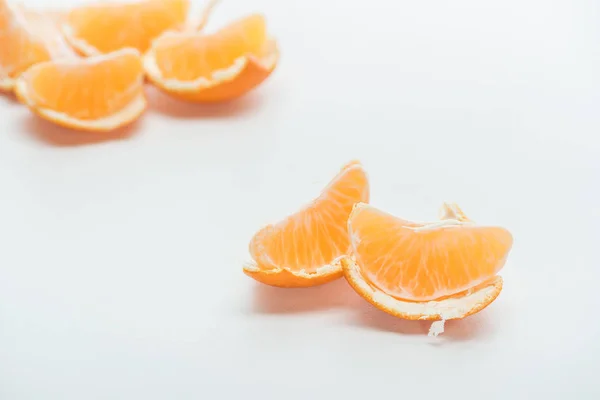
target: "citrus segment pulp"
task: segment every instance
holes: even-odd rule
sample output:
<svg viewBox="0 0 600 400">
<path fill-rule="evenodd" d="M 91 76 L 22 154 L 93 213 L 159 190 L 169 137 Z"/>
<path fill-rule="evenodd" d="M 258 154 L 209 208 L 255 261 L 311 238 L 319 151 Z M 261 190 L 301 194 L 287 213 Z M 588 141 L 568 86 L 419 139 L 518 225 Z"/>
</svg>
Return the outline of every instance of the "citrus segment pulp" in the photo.
<svg viewBox="0 0 600 400">
<path fill-rule="evenodd" d="M 499 227 L 485 227 L 450 219 L 442 220 L 442 223 L 424 224 L 408 223 L 368 205 L 357 205 L 348 222 L 348 228 L 353 240 L 353 252 L 365 275 L 375 286 L 393 296 L 413 301 L 427 301 L 450 295 L 470 288 L 494 276 L 503 266 L 513 241 L 509 232 Z"/>
</svg>

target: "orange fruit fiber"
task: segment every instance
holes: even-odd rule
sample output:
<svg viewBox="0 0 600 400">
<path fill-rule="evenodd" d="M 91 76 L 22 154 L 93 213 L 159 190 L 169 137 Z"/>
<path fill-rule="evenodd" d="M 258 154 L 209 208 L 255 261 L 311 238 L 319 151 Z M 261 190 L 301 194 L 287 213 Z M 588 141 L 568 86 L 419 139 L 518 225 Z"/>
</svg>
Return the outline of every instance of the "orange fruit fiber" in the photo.
<svg viewBox="0 0 600 400">
<path fill-rule="evenodd" d="M 458 206 L 445 203 L 441 220 L 433 223 L 417 223 L 398 218 L 366 204 L 357 204 L 348 219 L 348 231 L 351 238 L 352 256 L 342 261 L 346 278 L 358 294 L 377 307 L 393 315 L 406 319 L 441 320 L 441 325 L 433 325 L 432 334 L 438 334 L 445 320 L 463 318 L 481 310 L 491 303 L 499 294 L 502 288 L 502 278 L 496 275 L 504 265 L 512 245 L 512 236 L 505 228 L 490 226 L 480 226 L 469 220 Z"/>
<path fill-rule="evenodd" d="M 369 185 L 367 176 L 361 164 L 357 162 L 351 162 L 344 167 L 315 200 L 296 213 L 275 224 L 266 226 L 254 235 L 248 248 L 254 261 L 243 269 L 245 273 L 260 282 L 275 286 L 286 287 L 305 287 L 325 283 L 342 276 L 341 258 L 349 253 L 350 241 L 346 228 L 347 218 L 356 202 L 365 202 L 369 200 Z"/>
</svg>

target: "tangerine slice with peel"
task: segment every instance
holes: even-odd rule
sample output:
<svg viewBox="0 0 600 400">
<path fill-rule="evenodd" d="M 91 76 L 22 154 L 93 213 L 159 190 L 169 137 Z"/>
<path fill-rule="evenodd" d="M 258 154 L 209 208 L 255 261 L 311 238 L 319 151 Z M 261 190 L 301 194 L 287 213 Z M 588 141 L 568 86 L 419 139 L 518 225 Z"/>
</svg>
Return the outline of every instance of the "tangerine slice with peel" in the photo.
<svg viewBox="0 0 600 400">
<path fill-rule="evenodd" d="M 145 111 L 147 104 L 143 87 L 144 77 L 140 54 L 136 49 L 122 49 L 122 50 L 104 55 L 80 59 L 49 61 L 34 65 L 18 78 L 15 89 L 18 98 L 40 117 L 62 126 L 78 130 L 95 131 L 110 131 L 134 121 Z"/>
<path fill-rule="evenodd" d="M 189 0 L 144 0 L 140 1 L 108 2 L 100 2 L 73 8 L 66 14 L 62 28 L 65 36 L 69 42 L 77 51 L 86 56 L 96 55 L 113 52 L 125 48 L 134 48 L 143 53 L 148 49 L 152 40 L 169 30 L 183 28 L 186 22 L 189 8 Z"/>
<path fill-rule="evenodd" d="M 430 334 L 435 336 L 443 331 L 444 322 L 451 319 L 460 319 L 482 310 L 494 301 L 501 291 L 503 282 L 497 274 L 503 267 L 513 242 L 512 236 L 505 228 L 477 225 L 467 217 L 458 206 L 446 203 L 442 209 L 442 220 L 430 223 L 418 223 L 401 219 L 386 213 L 366 204 L 356 204 L 348 220 L 348 230 L 351 240 L 352 256 L 342 260 L 345 277 L 356 292 L 376 307 L 397 317 L 414 320 L 434 320 Z"/>
<path fill-rule="evenodd" d="M 341 258 L 349 254 L 350 242 L 347 230 L 347 219 L 355 203 L 369 201 L 369 184 L 367 175 L 360 162 L 354 161 L 344 166 L 341 170 L 316 199 L 296 213 L 275 224 L 266 226 L 254 235 L 248 247 L 254 262 L 244 267 L 244 273 L 262 283 L 280 287 L 308 287 L 326 283 L 342 276 Z"/>
<path fill-rule="evenodd" d="M 279 54 L 276 41 L 268 36 L 265 19 L 262 15 L 254 14 L 238 20 L 212 34 L 193 32 L 168 32 L 154 41 L 149 51 L 144 57 L 144 66 L 149 80 L 165 93 L 184 100 L 203 103 L 223 102 L 240 97 L 256 87 L 269 77 L 277 65 Z"/>
<path fill-rule="evenodd" d="M 0 0 L 0 91 L 12 91 L 17 77 L 30 67 L 35 64 L 53 59 L 73 57 L 74 53 L 63 39 L 58 26 L 58 19 L 56 14 L 36 12 L 19 5 L 13 5 L 4 0 Z"/>
</svg>

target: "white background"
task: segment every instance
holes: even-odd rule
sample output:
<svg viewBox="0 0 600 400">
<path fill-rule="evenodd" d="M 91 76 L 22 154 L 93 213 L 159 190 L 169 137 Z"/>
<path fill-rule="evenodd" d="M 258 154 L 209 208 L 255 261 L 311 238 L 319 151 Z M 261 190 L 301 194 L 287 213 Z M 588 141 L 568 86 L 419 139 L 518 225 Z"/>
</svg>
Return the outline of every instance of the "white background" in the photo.
<svg viewBox="0 0 600 400">
<path fill-rule="evenodd" d="M 268 82 L 243 100 L 223 107 L 200 107 L 174 102 L 149 89 L 151 108 L 137 124 L 108 141 L 98 142 L 98 137 L 62 130 L 34 118 L 25 108 L 3 97 L 0 104 L 0 400 L 101 399 L 316 399 L 375 398 L 599 399 L 600 333 L 598 292 L 600 233 L 600 4 L 596 1 L 500 0 L 411 1 L 399 0 L 228 0 L 215 9 L 213 28 L 247 12 L 263 11 L 282 49 L 282 61 Z M 307 290 L 284 290 L 262 286 L 241 273 L 249 239 L 262 224 L 275 221 L 311 200 L 346 161 L 360 158 L 372 178 L 372 204 L 407 219 L 431 220 L 444 200 L 457 201 L 476 222 L 506 226 L 514 234 L 514 249 L 502 273 L 506 289 L 488 309 L 463 321 L 447 323 L 447 332 L 435 340 L 427 337 L 428 323 L 400 321 L 366 304 L 342 281 Z M 58 3 L 38 0 L 38 6 Z"/>
</svg>

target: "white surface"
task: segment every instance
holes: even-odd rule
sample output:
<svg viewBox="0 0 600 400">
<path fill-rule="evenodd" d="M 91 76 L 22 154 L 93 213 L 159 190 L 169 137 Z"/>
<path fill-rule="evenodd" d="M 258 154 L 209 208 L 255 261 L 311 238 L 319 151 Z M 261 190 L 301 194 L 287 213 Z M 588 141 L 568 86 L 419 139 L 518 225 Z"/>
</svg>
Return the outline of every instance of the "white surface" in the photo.
<svg viewBox="0 0 600 400">
<path fill-rule="evenodd" d="M 38 121 L 19 105 L 0 99 L 0 241 L 0 400 L 48 399 L 304 399 L 385 398 L 536 399 L 600 399 L 598 298 L 600 219 L 600 51 L 600 7 L 597 1 L 472 0 L 432 1 L 350 0 L 255 1 L 228 0 L 216 10 L 215 25 L 248 11 L 265 11 L 282 50 L 282 62 L 269 82 L 235 106 L 201 109 L 152 96 L 153 107 L 125 139 L 71 146 L 75 135 Z M 460 322 L 448 322 L 445 334 L 434 340 L 426 336 L 428 324 L 399 321 L 367 305 L 342 281 L 309 290 L 278 290 L 257 284 L 240 272 L 250 237 L 263 223 L 278 219 L 312 198 L 345 161 L 362 159 L 372 178 L 372 204 L 407 218 L 431 219 L 444 199 L 458 202 L 476 222 L 505 225 L 515 236 L 513 252 L 502 274 L 506 286 L 498 300 L 482 313 Z"/>
</svg>

